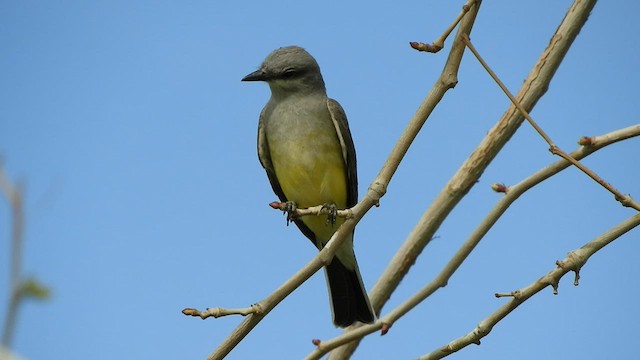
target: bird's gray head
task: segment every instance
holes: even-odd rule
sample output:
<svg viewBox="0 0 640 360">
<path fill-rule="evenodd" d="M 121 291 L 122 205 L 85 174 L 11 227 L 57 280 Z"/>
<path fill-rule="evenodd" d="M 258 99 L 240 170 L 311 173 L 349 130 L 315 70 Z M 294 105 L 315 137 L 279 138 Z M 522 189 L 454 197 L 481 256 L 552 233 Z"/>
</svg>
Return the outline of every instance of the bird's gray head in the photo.
<svg viewBox="0 0 640 360">
<path fill-rule="evenodd" d="M 316 92 L 326 92 L 319 66 L 316 61 L 307 51 L 300 47 L 296 46 L 289 46 L 277 49 L 267 56 L 258 70 L 249 74 L 242 79 L 242 81 L 266 81 L 269 85 L 274 96 L 286 96 L 290 94 L 304 94 Z"/>
</svg>

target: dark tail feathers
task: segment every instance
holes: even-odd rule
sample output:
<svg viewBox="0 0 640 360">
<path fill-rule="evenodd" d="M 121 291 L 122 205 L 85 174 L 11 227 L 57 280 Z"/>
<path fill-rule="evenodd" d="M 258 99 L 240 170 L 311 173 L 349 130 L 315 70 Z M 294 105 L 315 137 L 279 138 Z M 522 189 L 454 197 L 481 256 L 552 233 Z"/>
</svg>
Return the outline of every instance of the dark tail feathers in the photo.
<svg viewBox="0 0 640 360">
<path fill-rule="evenodd" d="M 365 323 L 372 323 L 375 318 L 364 286 L 357 265 L 353 271 L 348 269 L 335 257 L 329 266 L 325 267 L 333 315 L 333 321 L 336 326 L 341 327 L 346 327 L 357 321 Z"/>
</svg>

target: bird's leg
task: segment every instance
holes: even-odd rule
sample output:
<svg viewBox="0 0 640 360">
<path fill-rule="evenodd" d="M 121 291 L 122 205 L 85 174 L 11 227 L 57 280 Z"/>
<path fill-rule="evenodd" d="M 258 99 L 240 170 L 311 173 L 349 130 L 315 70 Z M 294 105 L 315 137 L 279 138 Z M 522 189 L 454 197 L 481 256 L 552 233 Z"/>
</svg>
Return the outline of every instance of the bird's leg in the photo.
<svg viewBox="0 0 640 360">
<path fill-rule="evenodd" d="M 329 225 L 334 225 L 337 219 L 338 208 L 337 207 L 334 203 L 324 203 L 322 207 L 322 211 L 326 212 L 328 214 L 326 224 Z"/>
<path fill-rule="evenodd" d="M 283 211 L 285 212 L 287 217 L 286 222 L 286 223 L 288 227 L 289 223 L 293 221 L 296 216 L 295 215 L 296 209 L 297 211 L 297 206 L 295 202 L 291 201 L 286 201 L 285 204 Z"/>
</svg>

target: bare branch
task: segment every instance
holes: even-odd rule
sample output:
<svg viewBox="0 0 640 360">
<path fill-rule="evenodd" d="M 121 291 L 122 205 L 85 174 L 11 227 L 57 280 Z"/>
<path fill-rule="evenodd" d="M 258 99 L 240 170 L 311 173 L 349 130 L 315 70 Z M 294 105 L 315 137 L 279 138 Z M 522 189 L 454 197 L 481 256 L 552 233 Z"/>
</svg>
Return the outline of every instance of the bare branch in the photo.
<svg viewBox="0 0 640 360">
<path fill-rule="evenodd" d="M 182 314 L 189 316 L 199 317 L 204 320 L 209 317 L 213 317 L 216 318 L 229 315 L 240 315 L 245 316 L 254 313 L 260 313 L 261 311 L 259 305 L 256 304 L 249 307 L 236 309 L 227 309 L 218 307 L 212 308 L 208 308 L 203 311 L 191 308 L 186 308 L 182 310 Z"/>
<path fill-rule="evenodd" d="M 21 187 L 12 183 L 5 173 L 3 168 L 0 163 L 0 189 L 4 194 L 8 201 L 11 208 L 12 217 L 10 271 L 9 299 L 2 336 L 2 346 L 8 348 L 11 342 L 19 305 L 21 298 L 21 273 L 23 233 L 24 224 L 22 194 Z"/>
<path fill-rule="evenodd" d="M 351 209 L 353 217 L 348 219 L 339 227 L 330 240 L 325 246 L 313 259 L 265 299 L 251 306 L 255 310 L 247 311 L 248 315 L 213 353 L 209 355 L 208 359 L 222 359 L 278 304 L 305 281 L 325 265 L 329 263 L 342 243 L 353 230 L 356 224 L 375 203 L 371 197 L 362 200 Z M 188 307 L 186 314 L 193 316 L 197 310 Z"/>
<path fill-rule="evenodd" d="M 565 259 L 557 262 L 557 267 L 525 288 L 510 293 L 513 299 L 502 306 L 478 324 L 474 330 L 467 334 L 432 352 L 418 359 L 423 360 L 431 360 L 443 358 L 471 344 L 480 344 L 480 339 L 488 335 L 495 325 L 524 302 L 548 286 L 552 286 L 557 295 L 557 287 L 561 278 L 568 272 L 573 271 L 577 274 L 592 255 L 624 234 L 640 224 L 640 214 L 636 214 L 580 248 L 569 253 Z"/>
<path fill-rule="evenodd" d="M 226 356 L 275 306 L 305 281 L 326 264 L 330 262 L 338 248 L 359 221 L 373 206 L 377 206 L 381 197 L 386 193 L 386 188 L 411 144 L 426 121 L 428 117 L 447 90 L 455 86 L 457 79 L 456 75 L 464 49 L 464 44 L 455 42 L 440 80 L 420 106 L 410 121 L 376 178 L 369 187 L 363 199 L 351 209 L 353 217 L 346 220 L 338 229 L 324 248 L 306 265 L 270 295 L 256 304 L 263 310 L 259 313 L 253 313 L 248 315 L 213 353 L 209 355 L 208 359 L 220 359 Z M 461 23 L 461 31 L 469 32 L 474 19 L 477 13 L 477 6 L 474 7 Z"/>
<path fill-rule="evenodd" d="M 261 319 L 283 299 L 325 264 L 330 261 L 341 243 L 367 211 L 379 202 L 406 152 L 426 120 L 446 91 L 457 84 L 457 71 L 466 45 L 459 40 L 461 34 L 469 34 L 477 13 L 479 1 L 463 18 L 441 77 L 415 113 L 375 180 L 371 184 L 364 198 L 352 209 L 353 217 L 345 221 L 324 249 L 303 268 L 271 295 L 255 305 L 260 307 L 260 312 L 251 312 L 224 342 L 210 355 L 209 359 L 219 359 L 227 355 Z M 523 118 L 516 108 L 512 106 L 453 178 L 427 211 L 374 288 L 371 294 L 372 304 L 378 313 L 392 292 L 436 231 L 440 224 L 457 203 L 470 189 L 493 158 L 521 124 Z M 557 31 L 551 42 L 520 91 L 518 98 L 523 106 L 530 110 L 545 92 L 552 77 L 587 16 L 594 2 L 586 6 L 582 3 L 578 6 L 574 5 Z M 353 326 L 344 336 L 357 339 L 372 331 L 371 326 L 386 331 L 392 324 L 388 322 L 379 321 L 375 324 L 361 327 Z M 358 346 L 356 341 L 347 346 L 332 352 L 331 358 L 345 358 Z M 331 343 L 320 342 L 320 347 Z"/>
<path fill-rule="evenodd" d="M 414 49 L 420 51 L 435 53 L 439 51 L 444 48 L 444 43 L 448 37 L 455 28 L 459 24 L 463 17 L 471 8 L 475 3 L 481 0 L 468 0 L 466 4 L 464 4 L 461 11 L 458 15 L 454 20 L 438 39 L 435 40 L 432 44 L 428 44 L 420 42 L 410 42 L 410 46 Z"/>
<path fill-rule="evenodd" d="M 314 216 L 329 215 L 333 215 L 330 208 L 325 205 L 319 205 L 302 209 L 298 208 L 294 209 L 289 216 L 292 218 L 297 218 L 310 215 Z M 289 211 L 287 203 L 274 201 L 268 205 L 274 209 L 276 209 L 285 212 Z M 334 216 L 341 217 L 347 219 L 354 217 L 351 209 L 344 209 L 342 210 L 337 210 Z"/>
<path fill-rule="evenodd" d="M 521 113 L 512 105 L 445 186 L 423 215 L 415 227 L 404 242 L 370 292 L 370 301 L 378 314 L 384 305 L 424 248 L 428 244 L 443 221 L 457 204 L 475 184 L 483 172 L 497 154 L 516 131 L 524 119 Z M 516 97 L 525 109 L 530 111 L 546 91 L 552 78 L 595 4 L 595 0 L 576 0 L 568 10 L 562 22 L 552 37 L 550 43 L 540 56 Z M 428 99 L 434 94 L 440 94 L 444 84 L 456 84 L 457 80 L 457 70 L 461 56 L 460 51 L 466 47 L 460 39 L 461 34 L 469 34 L 480 3 L 477 3 L 462 20 L 445 69 L 429 94 Z M 333 351 L 330 355 L 331 359 L 347 359 L 357 346 L 358 342 L 354 342 Z M 381 195 L 387 190 L 385 184 L 373 182 Z M 393 172 L 396 168 L 383 168 L 383 172 Z M 443 97 L 434 95 L 435 101 L 439 101 Z M 422 112 L 427 99 L 417 112 Z M 427 117 L 431 111 L 426 111 Z"/>
<path fill-rule="evenodd" d="M 446 63 L 440 76 L 425 99 L 419 107 L 402 134 L 377 177 L 370 186 L 365 198 L 372 197 L 376 203 L 384 195 L 389 182 L 407 151 L 409 147 L 433 110 L 443 97 L 446 92 L 457 84 L 457 75 L 465 47 L 463 43 L 458 40 L 461 34 L 467 34 L 471 31 L 481 3 L 477 1 L 463 18 L 461 22 Z M 417 238 L 411 237 L 405 242 L 370 293 L 370 301 L 378 315 L 382 307 L 402 278 L 407 272 L 422 248 L 429 240 L 424 240 L 423 245 L 413 246 Z M 356 324 L 345 330 L 344 336 L 355 339 L 360 339 L 361 330 L 366 334 L 390 326 L 379 321 L 375 323 L 364 326 L 365 330 L 357 329 L 362 324 Z M 344 359 L 349 357 L 355 350 L 359 343 L 355 341 L 334 351 L 330 354 L 330 359 Z M 444 220 L 446 213 L 442 213 L 442 218 L 438 219 L 430 218 L 428 222 L 434 221 L 438 223 Z M 356 336 L 351 336 L 353 331 Z M 429 239 L 434 235 L 432 232 Z"/>
<path fill-rule="evenodd" d="M 380 330 L 386 325 L 387 329 L 401 317 L 430 295 L 447 284 L 450 278 L 486 234 L 513 202 L 517 199 L 526 191 L 552 176 L 569 167 L 570 163 L 562 159 L 539 171 L 517 184 L 509 188 L 504 197 L 500 200 L 461 246 L 444 268 L 432 281 L 417 293 L 373 324 L 364 325 L 353 331 L 347 332 L 333 339 L 321 342 L 315 350 L 306 359 L 318 359 L 327 352 L 338 346 Z M 596 140 L 597 146 L 582 146 L 570 154 L 577 159 L 581 159 L 606 146 L 636 136 L 640 136 L 640 124 L 592 138 Z M 507 296 L 516 297 L 520 295 L 517 291 L 508 293 L 497 293 L 495 297 L 503 297 Z"/>
<path fill-rule="evenodd" d="M 590 169 L 567 154 L 551 140 L 551 139 L 537 123 L 533 119 L 530 115 L 515 98 L 495 73 L 483 59 L 470 41 L 469 37 L 465 35 L 461 38 L 467 46 L 481 64 L 511 101 L 513 105 L 517 108 L 541 137 L 546 141 L 549 146 L 549 150 L 552 154 L 560 156 L 571 163 L 590 177 L 610 192 L 615 196 L 615 200 L 620 202 L 624 206 L 633 208 L 640 211 L 640 204 L 636 202 L 628 195 L 624 195 Z"/>
<path fill-rule="evenodd" d="M 372 290 L 371 299 L 376 309 L 380 309 L 423 249 L 428 243 L 444 219 L 460 200 L 476 182 L 484 170 L 517 129 L 524 119 L 513 105 L 508 110 L 464 163 L 435 199 L 406 240 Z M 569 9 L 564 21 L 558 28 L 552 39 L 559 39 L 552 42 L 543 53 L 519 92 L 518 99 L 526 108 L 531 109 L 545 92 L 552 77 L 579 30 L 579 25 L 583 24 L 594 2 L 589 6 L 585 6 L 585 2 L 576 2 L 580 5 L 577 9 L 575 4 Z"/>
</svg>

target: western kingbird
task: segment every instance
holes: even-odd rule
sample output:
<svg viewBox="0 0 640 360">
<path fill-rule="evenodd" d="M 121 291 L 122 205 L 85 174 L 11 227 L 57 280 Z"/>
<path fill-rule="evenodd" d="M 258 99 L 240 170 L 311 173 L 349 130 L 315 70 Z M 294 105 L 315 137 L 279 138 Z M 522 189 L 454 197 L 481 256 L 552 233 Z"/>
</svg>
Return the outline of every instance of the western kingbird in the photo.
<svg viewBox="0 0 640 360">
<path fill-rule="evenodd" d="M 272 96 L 260 114 L 258 130 L 258 155 L 274 191 L 282 202 L 293 202 L 297 206 L 303 208 L 326 204 L 341 209 L 350 208 L 357 203 L 357 181 L 355 149 L 344 110 L 337 101 L 328 98 L 319 66 L 314 58 L 301 47 L 291 46 L 277 49 L 268 55 L 258 70 L 244 77 L 241 81 L 266 81 L 270 88 Z M 364 287 L 354 253 L 353 232 L 338 250 L 331 263 L 325 267 L 334 325 L 345 328 L 356 321 L 371 323 L 375 318 Z M 305 236 L 311 240 L 318 249 L 322 249 L 345 219 L 339 218 L 332 224 L 317 216 L 306 216 L 293 220 Z"/>
</svg>

